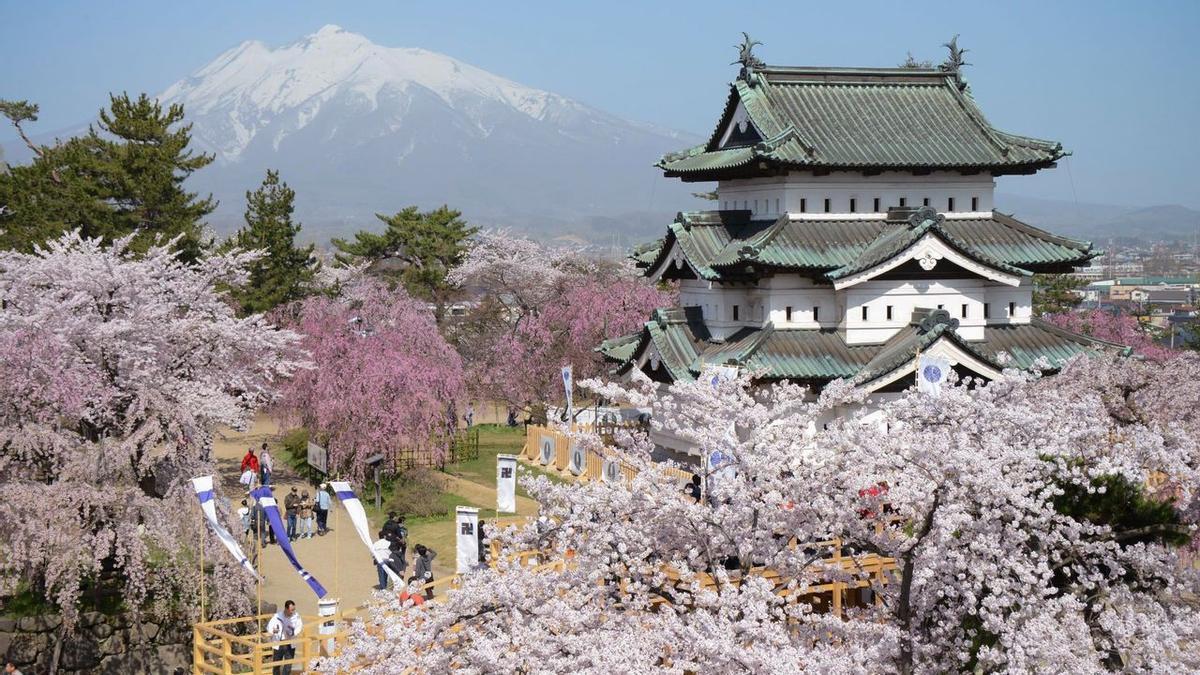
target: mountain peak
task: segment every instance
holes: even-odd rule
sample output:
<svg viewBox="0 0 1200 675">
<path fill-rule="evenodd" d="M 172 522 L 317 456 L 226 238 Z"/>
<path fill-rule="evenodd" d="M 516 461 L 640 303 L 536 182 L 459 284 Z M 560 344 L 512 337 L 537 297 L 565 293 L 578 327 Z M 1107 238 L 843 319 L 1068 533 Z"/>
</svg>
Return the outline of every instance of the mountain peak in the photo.
<svg viewBox="0 0 1200 675">
<path fill-rule="evenodd" d="M 346 32 L 343 28 L 335 24 L 326 24 L 319 29 L 316 33 L 312 34 L 312 37 L 319 37 L 339 33 Z"/>
<path fill-rule="evenodd" d="M 207 139 L 222 160 L 236 160 L 257 135 L 282 120 L 288 120 L 274 135 L 277 141 L 307 126 L 326 105 L 371 111 L 379 110 L 383 99 L 390 101 L 383 114 L 391 119 L 401 113 L 395 102 L 421 90 L 438 98 L 450 109 L 473 109 L 471 116 L 484 114 L 482 104 L 498 104 L 539 121 L 553 114 L 579 110 L 583 106 L 555 94 L 525 86 L 438 53 L 416 48 L 385 47 L 373 43 L 366 37 L 331 24 L 291 44 L 271 49 L 258 41 L 248 42 L 229 50 L 198 71 L 168 88 L 159 98 L 165 103 L 182 103 L 190 115 L 220 116 L 224 128 L 220 138 Z M 489 124 L 485 118 L 475 122 L 482 130 Z"/>
</svg>

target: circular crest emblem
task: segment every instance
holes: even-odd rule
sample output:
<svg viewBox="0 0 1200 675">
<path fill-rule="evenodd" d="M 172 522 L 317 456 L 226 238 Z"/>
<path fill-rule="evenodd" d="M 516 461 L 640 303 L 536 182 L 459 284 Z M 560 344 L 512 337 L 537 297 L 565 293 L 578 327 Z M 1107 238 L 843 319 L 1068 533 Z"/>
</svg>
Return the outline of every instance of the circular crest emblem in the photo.
<svg viewBox="0 0 1200 675">
<path fill-rule="evenodd" d="M 929 382 L 934 383 L 939 382 L 942 376 L 942 369 L 935 365 L 926 365 L 922 372 L 924 378 Z"/>
<path fill-rule="evenodd" d="M 607 459 L 604 462 L 602 475 L 606 482 L 616 482 L 620 480 L 621 476 L 621 467 L 619 462 L 615 460 Z"/>
</svg>

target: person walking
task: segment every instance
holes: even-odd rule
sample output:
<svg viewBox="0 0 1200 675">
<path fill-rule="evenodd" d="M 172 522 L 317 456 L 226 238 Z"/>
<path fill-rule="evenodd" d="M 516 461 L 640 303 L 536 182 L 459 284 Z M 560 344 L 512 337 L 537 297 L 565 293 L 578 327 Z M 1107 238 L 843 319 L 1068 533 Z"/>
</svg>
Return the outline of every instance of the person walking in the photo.
<svg viewBox="0 0 1200 675">
<path fill-rule="evenodd" d="M 260 465 L 258 457 L 255 454 L 253 448 L 248 448 L 247 453 L 243 456 L 240 467 L 241 477 L 239 481 L 249 489 L 252 488 L 254 483 L 260 472 Z"/>
<path fill-rule="evenodd" d="M 386 519 L 382 527 L 382 531 L 385 537 L 393 534 L 397 526 L 397 515 L 395 511 L 389 511 Z"/>
<path fill-rule="evenodd" d="M 299 503 L 300 519 L 298 538 L 312 538 L 314 531 L 314 507 L 307 490 L 302 491 Z"/>
<path fill-rule="evenodd" d="M 472 427 L 474 423 L 475 412 L 474 409 L 473 404 L 468 404 L 464 417 L 465 424 L 468 429 Z"/>
<path fill-rule="evenodd" d="M 427 585 L 433 583 L 433 574 L 432 561 L 436 557 L 437 553 L 422 544 L 417 544 L 414 549 L 417 555 L 414 562 L 414 576 L 418 579 L 421 584 Z M 432 588 L 427 586 L 425 594 L 427 599 L 432 600 L 434 596 L 434 592 Z"/>
<path fill-rule="evenodd" d="M 378 576 L 378 583 L 374 588 L 377 590 L 386 590 L 388 586 L 389 576 L 384 566 L 389 564 L 390 560 L 391 543 L 385 531 L 381 530 L 379 533 L 379 537 L 372 545 L 373 556 L 372 561 L 375 565 Z M 381 556 L 385 562 L 378 562 Z"/>
<path fill-rule="evenodd" d="M 403 579 L 407 568 L 406 551 L 407 543 L 405 538 L 401 537 L 397 530 L 388 538 L 390 546 L 390 551 L 389 566 L 396 575 Z"/>
<path fill-rule="evenodd" d="M 251 527 L 250 510 L 247 500 L 243 499 L 241 502 L 241 506 L 238 510 L 238 514 L 241 521 L 242 529 L 242 538 L 244 543 L 249 544 L 250 540 Z"/>
<path fill-rule="evenodd" d="M 299 636 L 303 629 L 302 619 L 295 610 L 295 603 L 291 600 L 287 600 L 282 610 L 276 612 L 267 624 L 267 632 L 272 642 L 279 642 L 289 640 Z M 294 659 L 296 650 L 294 644 L 280 645 L 273 648 L 272 660 L 276 662 Z M 273 675 L 290 675 L 292 670 L 292 663 L 273 667 L 272 671 Z"/>
<path fill-rule="evenodd" d="M 329 492 L 327 483 L 321 483 L 317 494 L 315 507 L 316 507 L 317 530 L 319 535 L 323 536 L 328 530 L 328 516 L 332 503 L 332 497 Z"/>
<path fill-rule="evenodd" d="M 255 500 L 251 509 L 251 521 L 254 532 L 252 536 L 257 538 L 260 547 L 265 547 L 268 543 L 268 532 L 270 528 L 267 515 L 264 508 L 259 500 Z"/>
<path fill-rule="evenodd" d="M 261 452 L 259 457 L 261 469 L 260 475 L 261 481 L 261 485 L 270 487 L 273 475 L 273 459 L 268 448 L 268 444 L 264 442 L 261 447 Z"/>
<path fill-rule="evenodd" d="M 295 540 L 297 532 L 297 523 L 299 515 L 299 496 L 297 487 L 293 486 L 284 501 L 286 511 L 287 523 L 287 533 L 289 540 Z"/>
</svg>

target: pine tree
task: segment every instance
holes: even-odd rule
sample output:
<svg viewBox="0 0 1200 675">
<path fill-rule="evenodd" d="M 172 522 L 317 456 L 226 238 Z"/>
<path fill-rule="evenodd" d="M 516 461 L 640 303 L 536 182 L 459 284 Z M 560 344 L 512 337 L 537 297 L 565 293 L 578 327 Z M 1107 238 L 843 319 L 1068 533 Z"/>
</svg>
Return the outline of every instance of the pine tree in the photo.
<svg viewBox="0 0 1200 675">
<path fill-rule="evenodd" d="M 264 251 L 264 256 L 250 266 L 249 283 L 232 291 L 244 314 L 265 312 L 275 307 L 301 298 L 306 295 L 319 264 L 314 254 L 314 245 L 296 247 L 295 239 L 301 228 L 300 224 L 293 221 L 295 191 L 280 180 L 278 171 L 269 170 L 258 190 L 246 192 L 247 206 L 244 217 L 247 224 L 226 242 L 226 248 Z"/>
<path fill-rule="evenodd" d="M 1068 274 L 1035 274 L 1033 280 L 1034 285 L 1033 300 L 1033 307 L 1034 315 L 1053 314 L 1071 311 L 1083 301 L 1083 296 L 1075 291 L 1087 284 L 1083 280 Z"/>
<path fill-rule="evenodd" d="M 444 205 L 435 210 L 422 212 L 415 206 L 408 207 L 390 216 L 375 214 L 387 227 L 382 233 L 359 231 L 353 241 L 334 239 L 333 243 L 339 252 L 335 258 L 342 264 L 367 262 L 371 273 L 402 284 L 412 296 L 435 302 L 438 321 L 442 320 L 445 306 L 453 289 L 446 279 L 449 270 L 458 265 L 466 253 L 468 241 L 479 229 L 468 225 L 459 212 Z"/>
<path fill-rule="evenodd" d="M 154 242 L 179 237 L 176 247 L 184 261 L 196 260 L 210 244 L 204 234 L 202 220 L 217 207 L 211 196 L 202 199 L 182 187 L 187 176 L 213 162 L 212 156 L 190 150 L 191 124 L 183 124 L 184 110 L 178 103 L 166 109 L 144 94 L 133 100 L 128 94 L 110 96 L 110 108 L 99 112 L 99 120 L 86 134 L 49 146 L 34 145 L 24 133 L 20 123 L 37 120 L 37 106 L 26 102 L 0 102 L 0 112 L 12 122 L 36 156 L 30 165 L 13 167 L 8 174 L 0 175 L 0 203 L 6 207 L 0 217 L 0 246 L 25 251 L 68 230 L 79 228 L 87 236 L 110 240 L 134 233 L 133 251 L 143 251 Z"/>
</svg>

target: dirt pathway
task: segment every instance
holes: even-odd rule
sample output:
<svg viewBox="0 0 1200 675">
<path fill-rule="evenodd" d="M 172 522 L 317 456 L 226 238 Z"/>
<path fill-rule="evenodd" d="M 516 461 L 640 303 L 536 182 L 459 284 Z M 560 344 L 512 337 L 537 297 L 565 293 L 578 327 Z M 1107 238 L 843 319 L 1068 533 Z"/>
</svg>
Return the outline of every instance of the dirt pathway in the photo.
<svg viewBox="0 0 1200 675">
<path fill-rule="evenodd" d="M 291 542 L 298 560 L 328 591 L 329 597 L 340 598 L 342 609 L 351 609 L 364 603 L 373 595 L 378 576 L 369 553 L 355 532 L 347 514 L 335 497 L 328 521 L 331 531 L 325 535 Z M 279 429 L 274 421 L 265 415 L 259 417 L 248 431 L 219 430 L 214 443 L 214 456 L 218 467 L 220 492 L 236 504 L 245 496 L 245 490 L 238 482 L 240 462 L 247 449 L 253 446 L 257 454 L 263 442 L 268 443 L 275 461 L 273 491 L 280 504 L 293 486 L 314 496 L 317 489 L 287 467 L 279 441 Z M 303 614 L 316 614 L 317 598 L 305 582 L 300 578 L 277 545 L 268 545 L 258 552 L 260 572 L 266 580 L 259 590 L 263 606 L 279 604 L 288 599 L 294 600 Z M 424 543 L 438 552 L 434 567 L 435 577 L 440 578 L 455 573 L 454 520 L 411 524 L 410 529 L 410 566 L 412 545 Z M 442 474 L 448 490 L 480 505 L 495 505 L 496 489 L 455 476 Z M 533 515 L 537 513 L 537 503 L 528 498 L 518 496 L 518 514 Z M 481 510 L 482 519 L 491 519 L 495 513 Z M 247 554 L 253 559 L 256 552 L 247 549 Z"/>
</svg>

